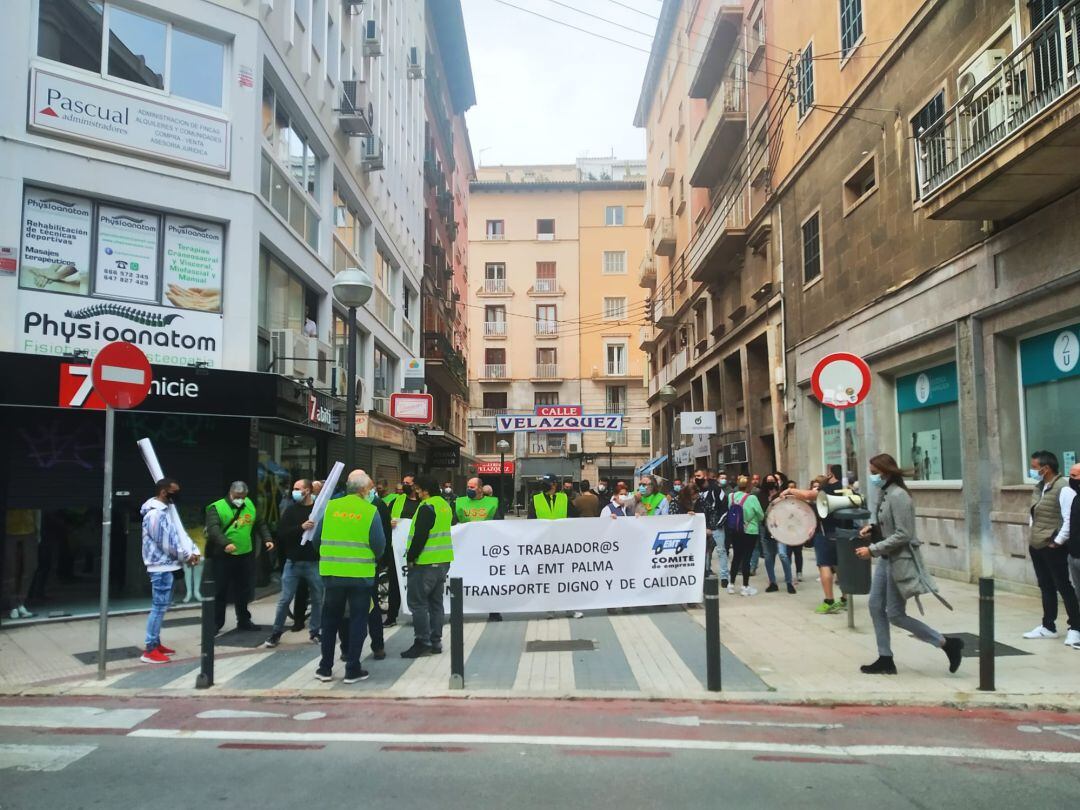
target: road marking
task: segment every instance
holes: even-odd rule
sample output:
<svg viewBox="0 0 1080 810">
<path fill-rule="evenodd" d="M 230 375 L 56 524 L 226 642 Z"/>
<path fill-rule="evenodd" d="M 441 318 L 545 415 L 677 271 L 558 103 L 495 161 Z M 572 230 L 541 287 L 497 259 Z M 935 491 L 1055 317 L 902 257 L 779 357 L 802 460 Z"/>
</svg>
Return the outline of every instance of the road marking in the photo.
<svg viewBox="0 0 1080 810">
<path fill-rule="evenodd" d="M 304 721 L 308 721 L 322 719 L 326 717 L 326 713 L 317 711 L 311 711 L 299 713 L 293 716 L 293 720 Z"/>
<path fill-rule="evenodd" d="M 843 728 L 843 724 L 797 723 L 791 723 L 760 721 L 718 720 L 702 719 L 696 716 L 686 717 L 654 718 L 638 718 L 642 722 L 659 723 L 684 727 L 697 727 L 703 725 L 713 725 L 747 727 L 783 728 L 822 730 L 830 730 Z"/>
<path fill-rule="evenodd" d="M 87 745 L 0 745 L 0 770 L 13 768 L 24 771 L 59 771 L 96 750 L 97 746 Z"/>
<path fill-rule="evenodd" d="M 200 719 L 235 719 L 258 718 L 278 718 L 289 717 L 288 714 L 272 712 L 239 710 L 219 709 L 221 710 L 209 710 L 198 713 L 196 717 Z"/>
<path fill-rule="evenodd" d="M 1033 725 L 1019 725 L 1016 730 L 1027 733 L 1040 733 L 1044 731 L 1052 732 L 1070 739 L 1080 741 L 1080 725 L 1045 725 L 1041 726 Z"/>
<path fill-rule="evenodd" d="M 302 732 L 254 732 L 219 730 L 139 729 L 129 732 L 128 737 L 183 740 L 320 743 L 367 743 L 417 745 L 507 745 L 547 747 L 612 748 L 747 752 L 848 758 L 905 756 L 910 757 L 951 758 L 1038 763 L 1080 764 L 1080 752 L 969 748 L 939 746 L 865 745 L 848 746 L 774 743 L 759 741 L 735 741 L 627 738 L 608 738 L 549 736 L 463 734 L 414 734 Z"/>
<path fill-rule="evenodd" d="M 11 706 L 0 708 L 0 726 L 55 728 L 115 729 L 131 729 L 157 713 L 159 709 L 107 709 L 84 706 Z"/>
</svg>

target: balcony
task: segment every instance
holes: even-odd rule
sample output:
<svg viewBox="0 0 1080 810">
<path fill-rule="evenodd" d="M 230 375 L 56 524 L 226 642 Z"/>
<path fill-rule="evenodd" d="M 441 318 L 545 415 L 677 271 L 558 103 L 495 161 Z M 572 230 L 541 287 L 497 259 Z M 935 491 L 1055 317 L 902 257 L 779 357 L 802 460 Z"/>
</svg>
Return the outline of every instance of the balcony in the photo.
<svg viewBox="0 0 1080 810">
<path fill-rule="evenodd" d="M 560 296 L 565 294 L 558 284 L 557 279 L 553 278 L 536 278 L 533 285 L 529 291 L 529 295 L 537 296 L 556 295 Z"/>
<path fill-rule="evenodd" d="M 557 321 L 538 320 L 535 324 L 535 335 L 539 338 L 554 338 L 558 337 L 559 331 L 559 325 Z"/>
<path fill-rule="evenodd" d="M 669 257 L 674 256 L 676 249 L 676 238 L 674 220 L 670 217 L 664 217 L 659 219 L 652 233 L 652 248 L 654 254 Z"/>
<path fill-rule="evenodd" d="M 646 253 L 639 266 L 639 274 L 638 276 L 639 286 L 645 288 L 654 288 L 656 283 L 656 265 L 655 256 L 650 253 Z"/>
<path fill-rule="evenodd" d="M 689 97 L 707 99 L 723 77 L 724 69 L 740 45 L 739 36 L 743 15 L 743 0 L 716 0 L 709 6 L 714 15 L 710 23 L 705 23 L 695 37 L 689 49 L 691 82 L 689 88 Z"/>
<path fill-rule="evenodd" d="M 560 375 L 557 363 L 537 363 L 535 368 L 534 381 L 549 381 L 560 380 L 563 378 Z"/>
<path fill-rule="evenodd" d="M 605 365 L 606 377 L 625 377 L 629 375 L 628 365 L 625 360 L 622 362 L 607 362 Z M 610 413 L 613 411 L 607 411 Z"/>
<path fill-rule="evenodd" d="M 748 238 L 745 193 L 740 189 L 735 196 L 720 199 L 694 235 L 688 252 L 687 261 L 692 270 L 691 278 L 695 281 L 715 282 L 733 265 L 732 261 L 745 246 Z"/>
<path fill-rule="evenodd" d="M 713 188 L 724 178 L 732 160 L 741 151 L 737 148 L 746 137 L 746 89 L 744 69 L 740 57 L 732 60 L 731 68 L 710 102 L 708 110 L 698 129 L 691 147 L 689 159 L 690 186 L 702 188 Z"/>
<path fill-rule="evenodd" d="M 508 413 L 508 409 L 504 408 L 495 408 L 489 409 L 485 408 L 483 409 L 475 409 L 470 412 L 468 423 L 469 429 L 494 429 L 496 426 L 496 416 Z"/>
<path fill-rule="evenodd" d="M 674 180 L 674 169 L 672 156 L 665 155 L 660 157 L 659 175 L 657 180 L 657 184 L 662 187 L 670 187 Z"/>
<path fill-rule="evenodd" d="M 507 322 L 505 321 L 485 321 L 484 326 L 484 336 L 488 338 L 505 338 L 507 335 Z"/>
<path fill-rule="evenodd" d="M 482 287 L 476 292 L 480 296 L 508 297 L 513 295 L 513 291 L 509 289 L 506 278 L 485 278 Z"/>
<path fill-rule="evenodd" d="M 675 380 L 691 368 L 689 347 L 685 347 L 673 355 L 669 361 L 659 371 L 654 377 L 656 391 Z M 650 381 L 650 396 L 654 385 Z"/>
<path fill-rule="evenodd" d="M 917 136 L 917 179 L 929 219 L 1013 221 L 1080 187 L 1080 67 L 1077 42 L 1080 35 L 1080 3 L 1074 0 L 1046 19 L 1011 53 L 987 51 L 960 80 L 961 89 L 974 82 L 943 116 Z"/>
<path fill-rule="evenodd" d="M 651 325 L 642 326 L 639 330 L 639 348 L 648 351 L 654 348 L 659 339 L 660 335 L 656 327 Z"/>
<path fill-rule="evenodd" d="M 651 199 L 647 199 L 644 206 L 643 213 L 643 220 L 642 224 L 645 229 L 650 229 L 654 226 L 656 217 L 654 212 L 652 209 L 652 203 Z"/>
<path fill-rule="evenodd" d="M 455 349 L 448 338 L 440 332 L 424 332 L 423 358 L 425 359 L 425 376 L 431 382 L 445 390 L 465 396 L 468 392 L 466 364 L 462 353 Z"/>
<path fill-rule="evenodd" d="M 483 375 L 480 382 L 504 382 L 509 379 L 508 366 L 505 363 L 501 364 L 484 364 L 482 372 Z"/>
<path fill-rule="evenodd" d="M 653 301 L 653 319 L 655 324 L 663 329 L 674 325 L 674 311 L 670 295 L 658 294 Z"/>
</svg>

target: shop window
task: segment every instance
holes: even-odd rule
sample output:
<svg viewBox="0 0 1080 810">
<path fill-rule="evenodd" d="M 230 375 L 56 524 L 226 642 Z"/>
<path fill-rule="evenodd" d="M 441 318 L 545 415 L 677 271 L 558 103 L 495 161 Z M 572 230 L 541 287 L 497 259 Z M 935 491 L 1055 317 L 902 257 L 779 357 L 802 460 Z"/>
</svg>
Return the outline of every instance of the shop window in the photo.
<svg viewBox="0 0 1080 810">
<path fill-rule="evenodd" d="M 1018 478 L 1027 467 L 1027 456 L 1038 450 L 1048 450 L 1056 454 L 1063 474 L 1075 463 L 1080 450 L 1080 422 L 1077 418 L 1077 405 L 1080 401 L 1080 322 L 1023 340 L 1020 345 L 1025 456 L 1017 474 Z"/>
<path fill-rule="evenodd" d="M 957 367 L 955 361 L 900 377 L 896 381 L 896 399 L 898 418 L 898 443 L 901 466 L 914 481 L 962 480 L 962 450 L 958 398 Z"/>
</svg>

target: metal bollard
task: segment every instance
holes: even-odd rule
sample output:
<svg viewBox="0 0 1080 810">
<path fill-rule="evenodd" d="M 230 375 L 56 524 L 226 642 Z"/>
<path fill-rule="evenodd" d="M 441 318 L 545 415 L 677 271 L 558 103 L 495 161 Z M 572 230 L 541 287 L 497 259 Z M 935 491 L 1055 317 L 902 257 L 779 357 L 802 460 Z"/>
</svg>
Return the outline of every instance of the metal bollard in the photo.
<svg viewBox="0 0 1080 810">
<path fill-rule="evenodd" d="M 463 583 L 461 577 L 450 578 L 450 599 L 451 603 L 450 620 L 450 649 L 451 671 L 449 689 L 464 689 L 465 684 L 464 677 L 463 620 Z"/>
<path fill-rule="evenodd" d="M 721 656 L 719 606 L 719 579 L 713 575 L 706 578 L 704 584 L 704 601 L 706 625 L 707 689 L 711 691 L 721 691 Z"/>
<path fill-rule="evenodd" d="M 214 685 L 214 671 L 215 637 L 217 632 L 215 610 L 216 583 L 214 576 L 214 565 L 203 562 L 206 567 L 201 584 L 200 590 L 202 594 L 201 613 L 201 642 L 200 669 L 196 681 L 196 689 L 206 689 Z"/>
<path fill-rule="evenodd" d="M 980 682 L 978 687 L 980 691 L 995 691 L 994 593 L 994 579 L 990 577 L 980 577 L 979 582 L 979 630 Z"/>
</svg>

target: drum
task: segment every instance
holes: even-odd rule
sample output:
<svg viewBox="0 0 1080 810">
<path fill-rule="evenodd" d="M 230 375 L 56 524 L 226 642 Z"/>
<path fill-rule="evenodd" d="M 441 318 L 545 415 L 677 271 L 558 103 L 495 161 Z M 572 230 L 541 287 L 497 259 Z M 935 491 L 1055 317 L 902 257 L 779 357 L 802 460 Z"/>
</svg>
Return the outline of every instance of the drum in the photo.
<svg viewBox="0 0 1080 810">
<path fill-rule="evenodd" d="M 803 501 L 788 497 L 775 499 L 766 512 L 765 524 L 772 537 L 788 546 L 799 546 L 811 541 L 817 529 L 817 518 L 812 507 Z"/>
</svg>

